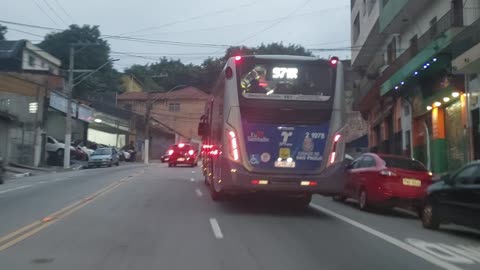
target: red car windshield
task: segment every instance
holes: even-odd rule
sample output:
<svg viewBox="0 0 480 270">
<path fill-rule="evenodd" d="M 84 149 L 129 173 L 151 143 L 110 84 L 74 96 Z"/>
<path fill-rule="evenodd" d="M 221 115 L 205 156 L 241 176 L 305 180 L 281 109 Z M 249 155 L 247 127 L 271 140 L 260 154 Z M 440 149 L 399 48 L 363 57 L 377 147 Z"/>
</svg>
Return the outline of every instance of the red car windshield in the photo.
<svg viewBox="0 0 480 270">
<path fill-rule="evenodd" d="M 393 168 L 408 170 L 415 171 L 428 171 L 425 167 L 421 162 L 414 160 L 402 158 L 390 157 L 381 157 L 385 162 L 386 163 L 386 167 Z"/>
</svg>

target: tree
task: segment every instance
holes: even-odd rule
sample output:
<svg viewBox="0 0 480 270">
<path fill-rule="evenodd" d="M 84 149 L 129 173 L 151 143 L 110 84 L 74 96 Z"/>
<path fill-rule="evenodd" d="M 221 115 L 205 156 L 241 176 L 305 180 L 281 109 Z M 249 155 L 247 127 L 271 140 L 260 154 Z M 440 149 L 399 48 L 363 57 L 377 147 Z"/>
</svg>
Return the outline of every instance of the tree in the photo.
<svg viewBox="0 0 480 270">
<path fill-rule="evenodd" d="M 68 29 L 61 32 L 48 34 L 45 38 L 38 46 L 58 58 L 62 61 L 62 69 L 67 71 L 69 64 L 69 52 L 71 44 L 86 43 L 96 44 L 92 46 L 75 46 L 76 53 L 74 61 L 75 69 L 96 69 L 109 61 L 110 47 L 107 41 L 100 38 L 101 34 L 98 26 L 92 26 L 86 25 L 82 26 L 72 25 Z M 81 83 L 75 86 L 73 95 L 76 97 L 84 97 L 90 93 L 97 92 L 116 92 L 121 91 L 120 84 L 121 84 L 120 75 L 113 67 L 113 63 L 110 63 Z M 76 72 L 75 76 L 80 75 Z"/>
<path fill-rule="evenodd" d="M 257 55 L 261 54 L 266 55 L 289 55 L 312 56 L 312 53 L 301 46 L 291 44 L 286 46 L 281 43 L 272 43 L 267 45 L 263 44 L 257 47 L 252 48 L 244 46 L 234 46 L 227 49 L 224 56 L 219 58 L 208 58 L 200 65 L 185 65 L 179 60 L 175 60 L 164 58 L 157 63 L 145 65 L 135 65 L 126 70 L 126 73 L 131 73 L 144 82 L 153 78 L 157 84 L 168 90 L 177 85 L 182 84 L 194 86 L 204 91 L 210 93 L 218 77 L 226 62 L 230 57 L 238 55 Z M 167 77 L 157 76 L 161 74 L 166 74 Z"/>
<path fill-rule="evenodd" d="M 5 39 L 5 35 L 7 32 L 7 27 L 0 24 L 0 40 L 5 40 L 6 38 Z"/>
</svg>

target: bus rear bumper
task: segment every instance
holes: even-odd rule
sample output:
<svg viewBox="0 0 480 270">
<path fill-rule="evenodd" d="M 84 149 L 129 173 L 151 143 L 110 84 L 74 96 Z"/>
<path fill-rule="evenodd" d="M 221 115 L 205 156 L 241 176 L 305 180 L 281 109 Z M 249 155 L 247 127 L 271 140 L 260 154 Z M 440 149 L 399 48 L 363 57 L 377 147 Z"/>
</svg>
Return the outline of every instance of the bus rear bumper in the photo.
<svg viewBox="0 0 480 270">
<path fill-rule="evenodd" d="M 265 174 L 250 172 L 245 169 L 240 165 L 230 161 L 225 161 L 222 170 L 222 178 L 218 180 L 217 184 L 221 190 L 230 193 L 246 193 L 265 192 L 289 194 L 319 194 L 327 196 L 332 196 L 342 194 L 344 188 L 345 180 L 337 175 L 345 170 L 343 166 L 339 165 L 338 168 L 333 168 L 335 165 L 326 169 L 321 175 L 304 175 L 280 174 Z"/>
</svg>

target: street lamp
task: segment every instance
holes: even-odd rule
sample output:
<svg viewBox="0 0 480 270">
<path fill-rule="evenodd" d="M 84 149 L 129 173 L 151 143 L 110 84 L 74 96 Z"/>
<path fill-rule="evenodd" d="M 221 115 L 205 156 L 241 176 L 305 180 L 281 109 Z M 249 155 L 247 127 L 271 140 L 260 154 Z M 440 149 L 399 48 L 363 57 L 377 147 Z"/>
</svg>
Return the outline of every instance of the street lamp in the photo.
<svg viewBox="0 0 480 270">
<path fill-rule="evenodd" d="M 145 145 L 144 164 L 148 165 L 149 163 L 149 148 L 150 128 L 150 123 L 151 111 L 155 103 L 163 97 L 161 96 L 151 100 L 147 98 L 146 109 L 146 114 L 145 118 L 146 128 Z M 175 90 L 179 88 L 184 88 L 188 86 L 186 85 L 178 85 L 163 93 L 168 93 Z"/>
</svg>

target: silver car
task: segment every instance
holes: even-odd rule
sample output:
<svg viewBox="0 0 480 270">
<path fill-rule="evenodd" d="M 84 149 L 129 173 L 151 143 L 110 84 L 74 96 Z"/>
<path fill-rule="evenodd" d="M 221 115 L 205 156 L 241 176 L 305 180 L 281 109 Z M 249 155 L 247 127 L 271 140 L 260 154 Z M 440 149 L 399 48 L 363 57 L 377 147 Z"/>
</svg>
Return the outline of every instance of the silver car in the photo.
<svg viewBox="0 0 480 270">
<path fill-rule="evenodd" d="M 98 148 L 90 157 L 89 161 L 88 162 L 88 168 L 104 166 L 108 166 L 110 167 L 114 164 L 119 167 L 119 154 L 117 150 L 113 148 Z"/>
</svg>

